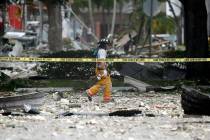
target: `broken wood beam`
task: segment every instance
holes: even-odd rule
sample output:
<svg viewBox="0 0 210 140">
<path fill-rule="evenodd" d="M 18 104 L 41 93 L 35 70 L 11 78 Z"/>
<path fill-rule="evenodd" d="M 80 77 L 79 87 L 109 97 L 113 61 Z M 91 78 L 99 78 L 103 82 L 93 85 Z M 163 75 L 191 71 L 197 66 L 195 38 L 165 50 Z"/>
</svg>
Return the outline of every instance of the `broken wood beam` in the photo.
<svg viewBox="0 0 210 140">
<path fill-rule="evenodd" d="M 67 116 L 77 115 L 82 116 L 100 116 L 98 117 L 105 116 L 114 116 L 125 117 L 129 117 L 134 116 L 138 114 L 142 114 L 142 111 L 137 109 L 133 109 L 131 110 L 121 110 L 115 111 L 108 113 L 99 113 L 83 112 L 65 112 L 56 116 L 56 118 Z"/>
</svg>

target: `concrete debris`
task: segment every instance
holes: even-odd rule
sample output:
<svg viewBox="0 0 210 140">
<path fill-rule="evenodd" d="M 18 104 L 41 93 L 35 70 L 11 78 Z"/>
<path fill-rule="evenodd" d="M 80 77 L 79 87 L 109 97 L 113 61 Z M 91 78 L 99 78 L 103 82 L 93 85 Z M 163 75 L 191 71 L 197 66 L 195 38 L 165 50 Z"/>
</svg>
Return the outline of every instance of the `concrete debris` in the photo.
<svg viewBox="0 0 210 140">
<path fill-rule="evenodd" d="M 142 111 L 134 109 L 135 110 L 130 109 L 132 110 L 120 110 L 108 113 L 98 113 L 82 112 L 77 113 L 79 112 L 66 112 L 59 115 L 57 116 L 61 117 L 68 116 L 76 115 L 89 116 L 100 116 L 98 117 L 107 116 L 114 116 L 127 117 L 136 116 L 134 115 L 141 114 L 142 112 Z"/>
<path fill-rule="evenodd" d="M 143 63 L 145 64 L 137 63 L 127 63 L 123 65 L 121 70 L 120 71 L 121 74 L 132 77 L 139 80 L 151 81 L 160 80 L 177 80 L 184 79 L 185 77 L 185 70 L 177 68 L 178 67 L 170 67 L 164 68 L 163 64 L 153 63 Z"/>
<path fill-rule="evenodd" d="M 9 96 L 3 97 L 0 98 L 0 108 L 3 109 L 7 109 L 5 110 L 12 109 L 23 109 L 23 108 L 25 104 L 29 104 L 33 106 L 38 106 L 43 105 L 43 104 L 45 100 L 45 96 L 48 94 L 45 93 L 35 92 L 33 93 L 27 93 L 17 94 Z"/>
<path fill-rule="evenodd" d="M 113 87 L 113 92 L 112 90 L 113 94 L 121 92 L 123 93 L 132 92 L 138 92 L 138 88 L 134 87 Z"/>
<path fill-rule="evenodd" d="M 48 44 L 46 44 L 40 43 L 36 48 L 36 50 L 44 51 L 45 52 L 49 52 L 49 49 Z"/>
<path fill-rule="evenodd" d="M 143 82 L 135 79 L 131 77 L 127 76 L 125 76 L 124 80 L 124 84 L 125 83 L 129 84 L 137 88 L 139 91 L 144 92 L 145 92 L 147 87 L 150 86 L 150 85 Z"/>
<path fill-rule="evenodd" d="M 145 116 L 150 117 L 155 117 L 155 114 L 150 113 L 146 113 Z"/>
<path fill-rule="evenodd" d="M 1 113 L 1 115 L 6 116 L 24 116 L 24 113 L 18 112 L 4 111 L 6 112 Z"/>
<path fill-rule="evenodd" d="M 55 92 L 55 94 L 54 92 L 52 96 L 54 100 L 55 101 L 60 101 L 61 100 L 61 96 L 60 96 L 59 92 Z"/>
<path fill-rule="evenodd" d="M 176 90 L 176 86 L 167 86 L 163 87 L 159 86 L 147 86 L 146 88 L 146 92 L 155 91 L 155 92 L 164 91 L 169 91 Z"/>
<path fill-rule="evenodd" d="M 8 53 L 10 54 L 8 54 L 11 58 L 13 56 L 14 57 L 18 57 L 22 55 L 23 47 L 22 43 L 20 41 L 16 41 L 15 44 L 15 46 L 14 46 L 12 51 Z"/>
<path fill-rule="evenodd" d="M 37 72 L 37 68 L 39 67 L 39 63 L 32 63 L 16 62 L 7 63 L 5 62 L 0 62 L 0 67 L 7 68 L 7 67 L 11 67 L 13 68 L 12 70 L 8 69 L 0 70 L 2 72 L 9 76 L 11 79 L 24 78 L 28 78 L 32 76 L 36 76 L 38 75 Z"/>
<path fill-rule="evenodd" d="M 69 106 L 69 108 L 81 108 L 82 107 L 81 104 L 71 103 L 67 106 Z"/>
<path fill-rule="evenodd" d="M 34 114 L 40 114 L 39 110 L 35 108 L 34 108 L 30 105 L 24 104 L 24 111 L 25 113 Z"/>
<path fill-rule="evenodd" d="M 128 34 L 124 35 L 117 43 L 117 47 L 124 46 L 130 39 Z M 130 33 L 132 37 L 137 35 L 138 34 L 134 31 Z"/>
<path fill-rule="evenodd" d="M 209 139 L 209 129 L 210 131 L 209 123 L 205 123 L 209 120 L 209 117 L 193 117 L 183 118 L 183 111 L 180 104 L 180 94 L 175 91 L 171 94 L 157 93 L 147 94 L 149 93 L 135 94 L 131 94 L 127 92 L 120 96 L 115 96 L 115 102 L 107 103 L 101 102 L 104 97 L 98 96 L 94 97 L 92 102 L 87 102 L 87 98 L 79 92 L 70 93 L 69 96 L 64 102 L 71 102 L 68 104 L 64 104 L 60 101 L 54 101 L 53 94 L 49 95 L 44 105 L 40 107 L 40 114 L 38 115 L 25 114 L 22 116 L 6 116 L 0 115 L 0 130 L 1 132 L 0 139 L 15 139 L 19 140 L 24 139 L 44 139 L 48 140 L 53 139 L 61 139 L 65 140 L 72 139 L 89 139 L 104 140 L 108 138 L 127 140 L 128 139 L 149 139 L 147 140 L 166 139 L 170 140 L 177 139 L 194 139 L 195 137 L 205 139 Z M 69 112 L 82 114 L 87 113 L 93 114 L 95 113 L 103 115 L 111 112 L 115 112 L 121 110 L 131 110 L 129 109 L 139 110 L 143 112 L 135 116 L 128 117 L 110 116 L 79 115 L 74 115 L 67 117 L 60 117 L 55 119 L 56 115 L 62 112 Z M 11 128 L 15 128 L 12 134 L 11 132 Z M 190 123 L 192 122 L 199 122 L 197 123 Z"/>
<path fill-rule="evenodd" d="M 60 102 L 61 105 L 69 105 L 69 100 L 67 99 L 61 99 Z"/>
<path fill-rule="evenodd" d="M 49 87 L 45 88 L 19 88 L 14 91 L 17 92 L 39 92 L 52 93 L 54 94 L 55 93 L 62 97 L 67 96 L 64 94 L 68 94 L 68 93 L 73 91 L 73 88 L 69 87 Z"/>
</svg>

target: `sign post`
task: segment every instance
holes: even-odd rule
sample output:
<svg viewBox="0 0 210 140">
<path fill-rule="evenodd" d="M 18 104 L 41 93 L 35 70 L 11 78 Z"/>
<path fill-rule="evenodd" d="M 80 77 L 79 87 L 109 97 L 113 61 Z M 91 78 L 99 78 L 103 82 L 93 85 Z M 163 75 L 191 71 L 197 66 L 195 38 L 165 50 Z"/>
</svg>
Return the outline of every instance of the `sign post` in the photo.
<svg viewBox="0 0 210 140">
<path fill-rule="evenodd" d="M 160 11 L 160 5 L 158 1 L 159 0 L 146 0 L 143 5 L 143 10 L 146 15 L 149 16 L 148 33 L 150 37 L 149 38 L 149 45 L 150 43 L 149 48 L 149 57 L 151 57 L 152 49 L 152 22 L 153 16 L 156 16 Z"/>
</svg>

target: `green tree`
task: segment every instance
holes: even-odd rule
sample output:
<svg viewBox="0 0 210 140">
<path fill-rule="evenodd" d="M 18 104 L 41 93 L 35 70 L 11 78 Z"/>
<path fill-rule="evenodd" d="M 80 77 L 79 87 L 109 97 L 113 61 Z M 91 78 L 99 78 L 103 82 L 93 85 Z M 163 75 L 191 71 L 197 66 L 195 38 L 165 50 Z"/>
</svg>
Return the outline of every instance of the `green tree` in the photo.
<svg viewBox="0 0 210 140">
<path fill-rule="evenodd" d="M 182 36 L 182 27 L 183 13 L 183 7 L 181 6 L 179 7 L 181 12 L 180 11 L 180 16 L 176 16 L 175 11 L 172 4 L 171 0 L 167 0 L 167 2 L 170 8 L 170 12 L 171 11 L 173 15 L 174 21 L 176 23 L 176 27 L 177 39 L 177 44 L 180 45 L 183 43 Z M 177 4 L 176 6 L 178 6 Z"/>
<path fill-rule="evenodd" d="M 164 33 L 174 34 L 175 32 L 175 27 L 176 29 L 175 25 L 176 26 L 173 18 L 172 17 L 168 17 L 164 14 L 166 13 L 161 13 L 159 14 L 153 18 L 152 29 L 153 33 L 156 34 L 166 34 Z"/>
<path fill-rule="evenodd" d="M 148 42 L 149 36 L 148 31 L 150 27 L 148 23 L 150 20 L 150 19 L 143 11 L 143 5 L 145 1 L 146 0 L 134 0 L 134 10 L 132 14 L 131 15 L 130 25 L 130 29 L 134 30 L 137 32 L 137 36 L 135 37 L 134 38 L 135 44 L 140 44 L 143 46 Z M 175 23 L 173 18 L 169 17 L 167 17 L 165 13 L 161 13 L 156 16 L 153 17 L 152 24 L 152 33 L 157 34 L 174 33 L 176 28 Z M 165 0 L 163 0 L 159 2 L 165 2 Z M 135 52 L 137 52 L 136 50 Z"/>
</svg>

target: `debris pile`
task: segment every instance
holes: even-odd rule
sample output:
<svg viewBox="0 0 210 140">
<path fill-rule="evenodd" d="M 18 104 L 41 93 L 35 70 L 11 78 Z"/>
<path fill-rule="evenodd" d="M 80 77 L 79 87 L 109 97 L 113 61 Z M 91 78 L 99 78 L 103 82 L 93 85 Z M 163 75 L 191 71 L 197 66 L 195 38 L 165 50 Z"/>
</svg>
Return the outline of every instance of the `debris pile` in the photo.
<svg viewBox="0 0 210 140">
<path fill-rule="evenodd" d="M 37 68 L 38 68 L 40 64 L 38 63 L 32 63 L 16 62 L 12 62 L 8 63 L 4 62 L 0 62 L 0 71 L 5 74 L 9 76 L 11 79 L 24 78 L 28 78 L 32 76 L 36 76 L 38 75 L 37 72 Z"/>
<path fill-rule="evenodd" d="M 145 137 L 151 140 L 160 139 L 175 139 L 184 137 L 187 139 L 204 138 L 209 131 L 209 127 L 208 123 L 201 123 L 210 118 L 186 118 L 183 113 L 180 103 L 180 94 L 174 91 L 170 94 L 166 94 L 157 92 L 140 93 L 134 89 L 130 88 L 122 89 L 123 88 L 114 89 L 115 91 L 113 94 L 114 102 L 107 103 L 103 103 L 101 95 L 94 97 L 92 102 L 89 102 L 86 96 L 81 92 L 76 92 L 71 90 L 67 91 L 58 91 L 49 88 L 50 89 L 32 89 L 30 90 L 41 90 L 50 93 L 44 105 L 39 108 L 40 114 L 32 114 L 21 112 L 9 112 L 0 114 L 0 126 L 2 134 L 0 137 L 2 139 L 6 138 L 9 139 L 29 139 L 32 137 L 35 139 L 42 139 L 43 137 L 46 139 L 62 139 L 66 140 L 71 139 L 81 139 L 85 137 L 88 139 L 106 139 L 111 137 L 114 139 L 145 139 Z M 118 116 L 121 112 L 126 113 L 126 109 L 130 114 L 132 110 L 135 116 L 126 117 Z M 25 112 L 34 108 L 27 103 Z M 66 113 L 61 117 L 57 117 L 57 115 L 61 114 Z M 13 133 L 11 133 L 11 129 L 13 129 Z M 194 122 L 201 122 L 199 123 L 192 123 Z M 59 100 L 57 97 L 54 96 L 59 96 Z"/>
</svg>

